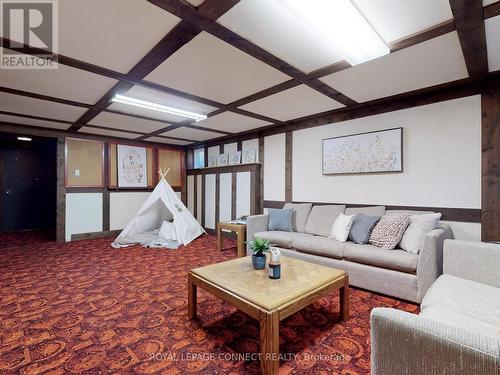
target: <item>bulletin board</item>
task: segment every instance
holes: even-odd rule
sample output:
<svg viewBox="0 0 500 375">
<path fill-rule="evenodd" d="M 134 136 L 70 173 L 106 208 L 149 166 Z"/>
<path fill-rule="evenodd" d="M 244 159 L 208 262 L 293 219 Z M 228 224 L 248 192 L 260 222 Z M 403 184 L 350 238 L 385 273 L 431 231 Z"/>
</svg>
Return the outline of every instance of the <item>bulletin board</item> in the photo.
<svg viewBox="0 0 500 375">
<path fill-rule="evenodd" d="M 65 187 L 104 187 L 104 142 L 80 139 L 66 138 L 65 149 Z"/>
<path fill-rule="evenodd" d="M 118 189 L 118 179 L 117 156 L 117 147 L 119 143 L 109 143 L 108 155 L 109 171 L 109 188 Z M 154 176 L 153 172 L 154 168 L 154 158 L 153 147 L 145 147 L 147 156 L 147 188 L 151 188 L 154 187 Z M 138 147 L 144 147 L 143 145 Z"/>
<path fill-rule="evenodd" d="M 181 150 L 170 149 L 164 148 L 159 148 L 158 151 L 158 163 L 157 161 L 158 168 L 166 169 L 170 168 L 170 170 L 166 177 L 168 183 L 175 189 L 182 189 L 184 178 L 185 169 L 184 162 L 184 152 Z"/>
</svg>

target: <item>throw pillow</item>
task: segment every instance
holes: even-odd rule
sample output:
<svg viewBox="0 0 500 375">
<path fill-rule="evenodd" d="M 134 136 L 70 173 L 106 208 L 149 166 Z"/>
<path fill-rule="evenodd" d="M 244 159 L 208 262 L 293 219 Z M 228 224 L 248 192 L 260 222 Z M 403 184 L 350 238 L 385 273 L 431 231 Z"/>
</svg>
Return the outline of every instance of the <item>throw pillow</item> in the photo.
<svg viewBox="0 0 500 375">
<path fill-rule="evenodd" d="M 355 216 L 354 220 L 349 236 L 349 240 L 355 243 L 360 244 L 367 244 L 370 238 L 371 233 L 373 229 L 380 219 L 380 216 L 371 216 L 360 213 Z"/>
<path fill-rule="evenodd" d="M 355 217 L 355 215 L 347 215 L 340 213 L 333 225 L 330 238 L 333 238 L 341 242 L 346 242 L 352 225 Z"/>
<path fill-rule="evenodd" d="M 418 254 L 421 247 L 423 239 L 428 232 L 436 228 L 441 218 L 441 213 L 433 213 L 435 214 L 413 215 L 411 217 L 411 221 L 403 236 L 399 245 L 400 248 L 410 253 Z"/>
<path fill-rule="evenodd" d="M 269 216 L 268 227 L 268 231 L 284 231 L 291 232 L 293 231 L 292 226 L 292 220 L 294 209 L 275 209 L 269 208 L 268 211 Z"/>
<path fill-rule="evenodd" d="M 370 237 L 369 243 L 380 248 L 388 250 L 394 249 L 401 239 L 410 222 L 410 215 L 404 214 L 392 214 L 390 215 L 384 215 L 376 225 L 373 230 Z"/>
</svg>

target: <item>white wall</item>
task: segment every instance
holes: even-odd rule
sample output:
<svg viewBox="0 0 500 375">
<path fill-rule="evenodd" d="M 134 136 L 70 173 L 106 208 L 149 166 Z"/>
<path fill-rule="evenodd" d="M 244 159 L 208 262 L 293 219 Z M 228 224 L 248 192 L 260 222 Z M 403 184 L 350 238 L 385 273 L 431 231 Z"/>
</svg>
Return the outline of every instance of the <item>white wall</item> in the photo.
<svg viewBox="0 0 500 375">
<path fill-rule="evenodd" d="M 110 230 L 119 230 L 124 228 L 136 213 L 149 196 L 151 192 L 110 192 Z"/>
<path fill-rule="evenodd" d="M 201 222 L 202 214 L 202 203 L 203 201 L 202 192 L 203 175 L 198 175 L 196 176 L 197 186 L 197 198 L 196 196 L 197 208 L 196 217 L 199 222 Z"/>
<path fill-rule="evenodd" d="M 103 204 L 102 193 L 66 193 L 65 230 L 66 241 L 71 241 L 71 234 L 98 232 L 103 230 Z"/>
<path fill-rule="evenodd" d="M 264 138 L 264 200 L 268 200 L 285 201 L 285 143 L 286 135 L 284 133 L 270 136 Z"/>
<path fill-rule="evenodd" d="M 214 174 L 207 175 L 205 177 L 205 195 L 204 199 L 205 209 L 205 227 L 211 229 L 215 229 L 215 207 L 216 189 L 215 191 L 216 185 L 216 175 Z"/>
<path fill-rule="evenodd" d="M 232 173 L 225 173 L 220 175 L 219 198 L 219 221 L 231 221 L 232 191 Z"/>
<path fill-rule="evenodd" d="M 480 95 L 464 98 L 347 121 L 298 131 L 293 134 L 293 201 L 331 202 L 365 204 L 467 208 L 477 209 L 481 208 L 481 110 Z M 336 175 L 322 176 L 322 139 L 393 127 L 403 127 L 403 150 L 404 172 L 393 174 Z M 278 165 L 284 172 L 284 134 L 282 139 L 266 143 L 264 192 L 266 200 L 284 200 L 284 177 L 277 177 Z M 460 237 L 476 237 L 479 233 L 477 224 L 461 223 L 453 226 Z"/>
<path fill-rule="evenodd" d="M 191 176 L 187 176 L 187 206 L 190 211 L 194 216 L 194 180 L 195 176 L 193 175 L 189 175 Z"/>
<path fill-rule="evenodd" d="M 236 213 L 236 217 L 238 218 L 244 215 L 249 215 L 250 213 L 251 185 L 250 187 L 251 179 L 251 172 L 238 172 L 237 175 L 237 192 Z"/>
</svg>

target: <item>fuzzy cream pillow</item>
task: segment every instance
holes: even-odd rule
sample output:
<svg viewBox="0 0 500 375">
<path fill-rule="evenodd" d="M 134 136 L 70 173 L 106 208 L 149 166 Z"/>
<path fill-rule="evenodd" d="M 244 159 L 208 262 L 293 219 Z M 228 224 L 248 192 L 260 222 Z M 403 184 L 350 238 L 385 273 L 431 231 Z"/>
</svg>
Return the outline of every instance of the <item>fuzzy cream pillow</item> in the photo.
<svg viewBox="0 0 500 375">
<path fill-rule="evenodd" d="M 401 240 L 407 227 L 410 223 L 410 215 L 406 214 L 389 214 L 383 216 L 372 231 L 369 241 L 369 243 L 380 248 L 389 250 L 394 249 Z"/>
</svg>

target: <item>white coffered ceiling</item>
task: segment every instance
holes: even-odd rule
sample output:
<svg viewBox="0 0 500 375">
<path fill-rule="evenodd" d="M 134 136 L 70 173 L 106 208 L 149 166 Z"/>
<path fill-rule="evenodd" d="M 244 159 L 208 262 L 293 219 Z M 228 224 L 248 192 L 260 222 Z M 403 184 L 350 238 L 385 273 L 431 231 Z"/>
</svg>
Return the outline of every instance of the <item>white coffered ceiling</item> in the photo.
<svg viewBox="0 0 500 375">
<path fill-rule="evenodd" d="M 130 139 L 136 139 L 181 146 L 231 135 L 285 124 L 290 121 L 371 101 L 461 80 L 469 76 L 458 34 L 455 30 L 449 0 L 352 0 L 356 7 L 388 45 L 396 41 L 407 47 L 370 61 L 351 67 L 343 61 L 333 46 L 319 36 L 279 1 L 257 0 L 241 0 L 217 14 L 217 2 L 205 4 L 203 0 L 172 0 L 164 4 L 174 6 L 167 11 L 147 1 L 125 0 L 108 0 L 104 2 L 74 0 L 59 2 L 59 53 L 69 59 L 54 70 L 0 70 L 0 122 Z M 497 1 L 483 0 L 484 6 L 489 6 L 490 15 L 485 24 L 489 72 L 500 71 L 500 16 L 494 16 Z M 184 117 L 109 101 L 116 93 L 208 116 L 206 120 L 195 122 Z M 204 12 L 214 18 L 197 23 L 190 13 L 205 5 Z M 159 41 L 168 41 L 164 49 L 148 54 Z M 444 22 L 447 26 L 446 35 L 440 28 Z M 428 31 L 426 39 L 418 36 Z"/>
</svg>

